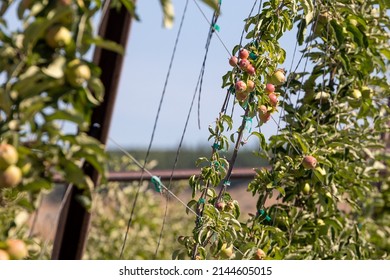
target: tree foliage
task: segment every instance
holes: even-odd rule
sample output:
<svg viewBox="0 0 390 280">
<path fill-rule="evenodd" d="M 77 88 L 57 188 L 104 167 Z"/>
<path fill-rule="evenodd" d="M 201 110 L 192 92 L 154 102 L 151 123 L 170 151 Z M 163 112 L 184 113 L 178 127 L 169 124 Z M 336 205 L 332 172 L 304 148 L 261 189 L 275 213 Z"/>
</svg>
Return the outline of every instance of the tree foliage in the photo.
<svg viewBox="0 0 390 280">
<path fill-rule="evenodd" d="M 315 1 L 290 1 L 274 0 L 265 2 L 259 13 L 246 19 L 245 30 L 248 43 L 236 46 L 231 53 L 239 57 L 232 63 L 234 68 L 223 77 L 223 87 L 227 89 L 227 98 L 214 128 L 210 128 L 210 138 L 215 140 L 210 158 L 200 158 L 201 176 L 192 176 L 189 182 L 193 189 L 193 199 L 188 204 L 198 215 L 192 235 L 186 238 L 185 249 L 179 250 L 194 259 L 226 258 L 247 259 L 373 259 L 389 258 L 389 203 L 388 158 L 382 136 L 389 131 L 388 103 L 389 91 L 387 71 L 389 67 L 389 34 L 390 22 L 388 14 L 389 4 L 384 1 Z M 245 222 L 239 221 L 239 205 L 228 193 L 230 171 L 236 157 L 226 159 L 220 155 L 220 149 L 227 148 L 233 142 L 236 153 L 249 135 L 258 137 L 261 150 L 259 156 L 269 161 L 271 169 L 259 169 L 255 178 L 248 186 L 248 191 L 258 197 L 257 213 Z M 279 40 L 287 30 L 291 30 L 295 25 L 297 32 L 297 41 L 302 50 L 301 59 L 312 66 L 291 70 L 285 82 L 279 67 L 285 63 L 286 51 L 280 47 Z M 262 126 L 277 109 L 286 125 L 267 142 L 261 132 Z M 226 105 L 233 98 L 235 105 L 243 108 L 243 121 L 230 138 L 225 133 L 234 127 L 231 117 L 227 112 Z M 249 72 L 245 56 L 238 53 L 240 49 L 247 49 L 250 54 L 247 60 L 256 69 L 254 74 Z M 277 86 L 275 96 L 281 98 L 276 108 L 268 86 L 271 82 Z M 302 163 L 306 155 L 314 158 L 317 164 L 309 167 Z M 257 120 L 259 131 L 252 132 L 247 129 L 252 120 Z M 241 84 L 250 85 L 251 81 L 256 85 L 248 91 Z M 272 196 L 277 196 L 277 203 L 271 204 L 267 203 Z M 226 255 L 226 247 L 233 245 L 233 253 Z"/>
</svg>

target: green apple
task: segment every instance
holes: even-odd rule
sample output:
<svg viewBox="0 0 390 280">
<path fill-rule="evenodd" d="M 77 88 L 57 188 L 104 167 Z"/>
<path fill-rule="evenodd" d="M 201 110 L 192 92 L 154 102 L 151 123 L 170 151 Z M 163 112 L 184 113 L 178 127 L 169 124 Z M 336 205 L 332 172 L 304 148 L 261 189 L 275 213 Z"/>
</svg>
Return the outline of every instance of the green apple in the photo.
<svg viewBox="0 0 390 280">
<path fill-rule="evenodd" d="M 21 181 L 22 179 L 22 172 L 20 168 L 14 165 L 10 165 L 9 167 L 4 170 L 0 171 L 0 189 L 3 188 L 9 188 L 17 186 Z"/>
<path fill-rule="evenodd" d="M 1 170 L 5 170 L 7 168 L 11 165 L 16 164 L 18 160 L 18 155 L 17 151 L 15 147 L 11 145 L 6 143 L 2 143 L 1 145 L 0 143 L 0 168 Z"/>
<path fill-rule="evenodd" d="M 61 25 L 54 25 L 48 29 L 46 34 L 45 36 L 45 40 L 48 46 L 49 46 L 54 49 L 68 46 L 71 42 L 72 40 L 72 36 L 70 30 L 65 27 Z"/>
<path fill-rule="evenodd" d="M 73 59 L 75 60 L 70 61 L 67 66 L 65 71 L 65 75 L 68 82 L 71 86 L 75 87 L 79 87 L 81 86 L 87 81 L 91 78 L 91 72 L 89 66 L 77 59 Z"/>
<path fill-rule="evenodd" d="M 304 188 L 303 186 L 302 192 L 306 195 L 310 194 L 311 188 L 309 183 L 305 183 Z"/>
</svg>

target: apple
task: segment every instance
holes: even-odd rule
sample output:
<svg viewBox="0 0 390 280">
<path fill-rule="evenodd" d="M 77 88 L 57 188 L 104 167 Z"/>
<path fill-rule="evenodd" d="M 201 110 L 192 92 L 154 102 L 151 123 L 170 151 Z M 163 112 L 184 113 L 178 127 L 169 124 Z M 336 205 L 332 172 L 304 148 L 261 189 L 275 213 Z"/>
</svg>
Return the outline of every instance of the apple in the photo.
<svg viewBox="0 0 390 280">
<path fill-rule="evenodd" d="M 216 204 L 216 208 L 220 211 L 223 211 L 225 209 L 226 205 L 227 204 L 223 201 L 221 201 Z"/>
<path fill-rule="evenodd" d="M 309 183 L 305 183 L 304 188 L 303 186 L 302 192 L 306 195 L 310 194 L 311 188 Z"/>
<path fill-rule="evenodd" d="M 240 59 L 247 59 L 249 56 L 249 51 L 245 49 L 241 49 L 239 52 L 239 55 Z"/>
<path fill-rule="evenodd" d="M 65 27 L 61 25 L 54 25 L 48 29 L 46 34 L 45 36 L 45 40 L 48 46 L 49 46 L 54 49 L 57 48 L 64 47 L 68 46 L 71 42 L 72 40 L 72 36 L 70 30 Z"/>
<path fill-rule="evenodd" d="M 310 155 L 303 157 L 303 159 L 302 164 L 305 169 L 315 169 L 316 165 L 317 165 L 317 161 L 316 158 Z"/>
<path fill-rule="evenodd" d="M 0 143 L 0 169 L 3 170 L 10 166 L 11 165 L 16 164 L 18 160 L 18 155 L 17 151 L 15 147 L 11 145 L 6 143 L 2 143 L 1 145 Z"/>
<path fill-rule="evenodd" d="M 246 83 L 243 81 L 237 81 L 235 85 L 235 88 L 237 93 L 244 92 L 246 91 L 247 87 Z"/>
<path fill-rule="evenodd" d="M 91 72 L 89 67 L 78 59 L 74 59 L 68 63 L 67 67 L 65 70 L 65 75 L 68 82 L 68 83 L 74 87 L 78 87 L 82 86 L 85 82 L 89 80 L 91 76 Z"/>
<path fill-rule="evenodd" d="M 18 239 L 8 239 L 6 242 L 7 247 L 7 251 L 11 259 L 18 260 L 26 258 L 28 256 L 28 252 L 26 244 L 22 240 Z"/>
<path fill-rule="evenodd" d="M 249 92 L 250 92 L 254 91 L 255 87 L 255 83 L 251 80 L 248 80 L 247 83 L 247 87 L 246 91 Z"/>
<path fill-rule="evenodd" d="M 20 168 L 14 165 L 11 165 L 3 171 L 0 171 L 0 189 L 3 188 L 8 188 L 17 186 L 21 181 L 22 179 L 22 172 Z"/>
<path fill-rule="evenodd" d="M 275 91 L 275 86 L 273 84 L 269 83 L 267 84 L 266 85 L 265 92 L 269 94 L 270 93 L 276 92 Z"/>
<path fill-rule="evenodd" d="M 233 56 L 229 59 L 229 63 L 232 67 L 236 67 L 238 64 L 238 58 L 235 56 Z"/>
<path fill-rule="evenodd" d="M 259 105 L 258 107 L 259 117 L 261 121 L 261 123 L 267 123 L 265 122 L 269 121 L 271 115 L 266 106 L 264 105 Z"/>
<path fill-rule="evenodd" d="M 257 250 L 254 257 L 257 260 L 264 260 L 266 257 L 266 253 L 261 249 L 257 249 Z"/>
<path fill-rule="evenodd" d="M 271 93 L 267 96 L 269 97 L 271 106 L 276 107 L 278 103 L 278 97 L 273 93 Z"/>
<path fill-rule="evenodd" d="M 236 99 L 241 102 L 245 101 L 248 97 L 249 96 L 249 92 L 248 91 L 245 91 L 241 92 L 237 92 L 236 95 Z"/>
<path fill-rule="evenodd" d="M 277 69 L 271 76 L 270 78 L 269 76 L 268 82 L 274 85 L 278 86 L 284 84 L 286 80 L 285 74 L 285 70 L 283 69 Z"/>
<path fill-rule="evenodd" d="M 253 65 L 249 64 L 251 65 L 247 65 L 249 66 L 245 69 L 248 74 L 252 76 L 256 74 L 256 70 Z"/>
<path fill-rule="evenodd" d="M 224 259 L 230 259 L 233 255 L 233 247 L 232 243 L 229 247 L 226 243 L 224 243 L 221 248 L 220 253 L 220 257 L 222 257 Z"/>
<path fill-rule="evenodd" d="M 239 64 L 240 68 L 246 71 L 246 70 L 250 64 L 249 60 L 245 59 L 241 59 L 239 62 Z"/>
<path fill-rule="evenodd" d="M 0 260 L 9 260 L 10 258 L 9 253 L 8 255 L 7 251 L 0 249 Z"/>
<path fill-rule="evenodd" d="M 351 94 L 353 98 L 357 100 L 361 99 L 362 95 L 361 91 L 358 89 L 353 89 L 353 90 Z"/>
</svg>

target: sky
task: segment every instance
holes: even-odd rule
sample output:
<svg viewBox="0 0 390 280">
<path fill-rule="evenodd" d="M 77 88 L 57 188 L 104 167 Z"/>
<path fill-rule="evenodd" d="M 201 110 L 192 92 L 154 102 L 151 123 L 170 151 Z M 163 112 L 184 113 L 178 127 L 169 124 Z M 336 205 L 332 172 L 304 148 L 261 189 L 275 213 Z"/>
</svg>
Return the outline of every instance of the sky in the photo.
<svg viewBox="0 0 390 280">
<path fill-rule="evenodd" d="M 175 9 L 176 19 L 174 27 L 166 30 L 162 26 L 162 12 L 158 1 L 151 1 L 139 0 L 137 11 L 142 21 L 133 23 L 127 48 L 110 130 L 110 137 L 126 148 L 146 148 L 150 140 L 172 52 L 184 6 L 186 1 L 181 0 L 173 1 Z M 176 149 L 180 141 L 201 67 L 205 50 L 206 39 L 209 31 L 209 24 L 195 4 L 194 0 L 190 0 L 187 12 L 160 115 L 152 148 L 158 149 Z M 183 146 L 189 148 L 196 148 L 210 145 L 207 139 L 209 135 L 208 126 L 213 124 L 219 112 L 227 90 L 221 88 L 222 76 L 232 67 L 227 63 L 230 56 L 223 44 L 227 47 L 230 52 L 239 43 L 244 24 L 244 19 L 248 16 L 255 0 L 232 1 L 226 0 L 222 3 L 221 15 L 218 22 L 220 28 L 219 35 L 222 40 L 223 45 L 215 35 L 212 40 L 205 71 L 200 108 L 201 129 L 198 128 L 197 99 L 192 112 L 184 139 Z M 280 65 L 288 70 L 292 59 L 291 55 L 295 42 L 294 35 L 290 34 L 282 39 L 282 44 L 287 50 L 286 65 Z M 267 138 L 272 135 L 277 133 L 277 125 L 271 121 L 263 126 L 263 132 Z M 242 109 L 237 106 L 234 120 L 237 127 L 241 120 Z M 201 2 L 200 6 L 210 21 L 213 11 Z M 110 141 L 107 148 L 115 148 L 114 144 Z M 248 146 L 256 146 L 251 141 Z"/>
<path fill-rule="evenodd" d="M 125 55 L 120 81 L 109 133 L 109 137 L 122 146 L 131 149 L 146 149 L 149 144 L 174 45 L 186 1 L 182 0 L 173 0 L 176 17 L 175 23 L 172 29 L 167 29 L 162 26 L 163 15 L 159 1 L 137 0 L 137 12 L 141 20 L 133 22 Z M 206 41 L 210 26 L 204 15 L 211 21 L 213 9 L 198 1 L 201 12 L 193 0 L 189 0 L 186 16 L 182 30 L 155 133 L 152 149 L 177 149 L 182 135 L 204 57 Z M 250 0 L 223 0 L 221 8 L 221 14 L 218 20 L 220 41 L 214 34 L 209 51 L 204 77 L 200 107 L 201 129 L 198 128 L 197 97 L 191 114 L 183 143 L 183 147 L 195 149 L 201 147 L 210 146 L 208 126 L 213 124 L 218 115 L 226 94 L 226 89 L 222 89 L 222 76 L 232 68 L 228 63 L 233 47 L 239 44 L 245 21 L 256 1 L 255 13 L 260 1 Z M 281 40 L 281 44 L 287 51 L 287 58 L 285 64 L 280 66 L 290 70 L 295 39 L 295 32 L 289 32 Z M 272 120 L 262 126 L 262 131 L 267 139 L 272 135 L 276 134 L 278 129 Z M 8 14 L 11 30 L 20 24 L 15 19 L 17 5 L 13 5 L 12 9 Z M 234 117 L 235 129 L 240 125 L 243 109 L 236 105 Z M 248 143 L 247 147 L 254 147 L 258 145 L 254 136 Z M 108 149 L 117 148 L 113 141 L 109 141 L 107 145 Z M 274 113 L 274 119 L 278 119 L 279 115 Z"/>
</svg>

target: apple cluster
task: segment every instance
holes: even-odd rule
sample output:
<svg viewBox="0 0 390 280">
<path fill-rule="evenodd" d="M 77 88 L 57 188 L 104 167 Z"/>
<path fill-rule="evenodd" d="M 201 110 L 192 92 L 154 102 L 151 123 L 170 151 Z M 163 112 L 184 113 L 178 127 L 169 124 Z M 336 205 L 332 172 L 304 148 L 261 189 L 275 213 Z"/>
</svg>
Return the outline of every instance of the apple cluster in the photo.
<svg viewBox="0 0 390 280">
<path fill-rule="evenodd" d="M 73 21 L 72 16 L 64 18 L 60 21 L 54 24 L 48 28 L 44 38 L 44 40 L 49 47 L 55 51 L 67 50 L 74 48 L 74 42 L 72 32 L 70 29 L 70 27 Z M 88 65 L 84 62 L 76 58 L 68 62 L 66 66 L 64 71 L 66 80 L 70 86 L 75 87 L 80 87 L 84 85 L 91 77 L 91 71 Z M 67 0 L 57 0 L 57 5 L 66 7 L 71 5 L 73 1 Z M 28 8 L 32 5 L 31 0 L 24 5 Z"/>
<path fill-rule="evenodd" d="M 278 69 L 268 77 L 265 87 L 260 85 L 256 89 L 256 69 L 253 64 L 255 61 L 251 57 L 250 52 L 244 48 L 239 51 L 238 56 L 232 56 L 229 60 L 229 64 L 233 67 L 237 67 L 242 75 L 240 75 L 240 79 L 236 81 L 234 86 L 236 99 L 243 104 L 249 99 L 250 93 L 255 92 L 263 92 L 257 102 L 257 109 L 261 124 L 266 123 L 270 118 L 272 113 L 275 112 L 278 105 L 278 98 L 280 94 L 275 91 L 277 86 L 282 85 L 286 81 L 284 69 Z"/>
<path fill-rule="evenodd" d="M 22 172 L 20 168 L 16 164 L 18 161 L 18 153 L 15 147 L 9 144 L 5 143 L 1 143 L 0 146 L 0 189 L 5 188 L 11 188 L 17 186 L 21 182 L 22 178 Z"/>
<path fill-rule="evenodd" d="M 1 243 L 0 252 L 0 260 L 20 260 L 25 259 L 28 255 L 28 250 L 26 245 L 24 241 L 19 239 L 7 239 L 2 245 Z"/>
</svg>

